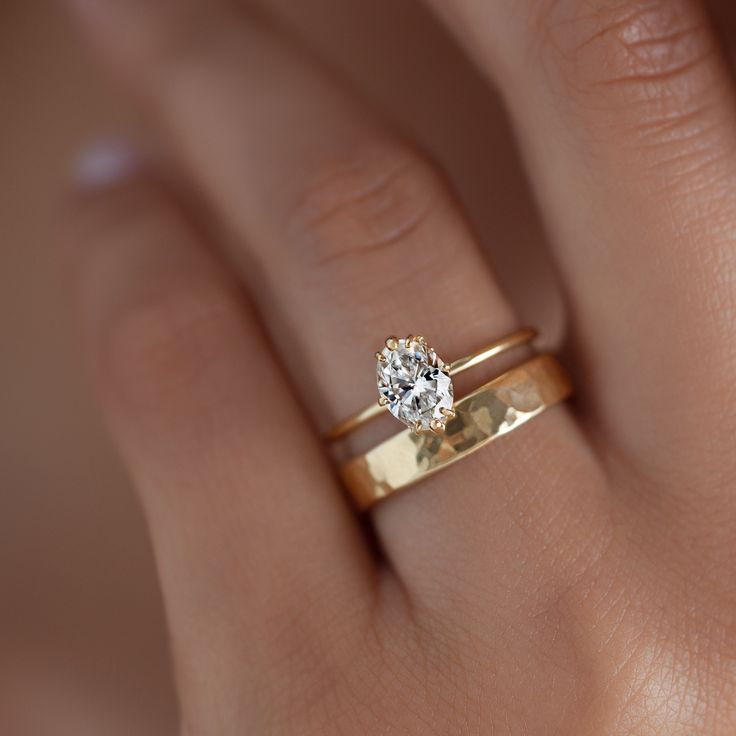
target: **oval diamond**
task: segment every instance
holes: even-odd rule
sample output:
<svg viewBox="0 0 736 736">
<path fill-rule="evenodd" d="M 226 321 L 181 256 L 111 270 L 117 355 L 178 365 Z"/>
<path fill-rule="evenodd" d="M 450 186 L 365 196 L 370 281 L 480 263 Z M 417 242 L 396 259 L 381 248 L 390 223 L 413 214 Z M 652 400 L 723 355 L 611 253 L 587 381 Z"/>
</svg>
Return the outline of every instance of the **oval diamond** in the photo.
<svg viewBox="0 0 736 736">
<path fill-rule="evenodd" d="M 416 431 L 442 429 L 452 411 L 454 397 L 452 381 L 447 366 L 422 338 L 410 338 L 402 339 L 388 338 L 386 347 L 378 354 L 377 370 L 378 391 L 382 402 L 395 417 Z"/>
</svg>

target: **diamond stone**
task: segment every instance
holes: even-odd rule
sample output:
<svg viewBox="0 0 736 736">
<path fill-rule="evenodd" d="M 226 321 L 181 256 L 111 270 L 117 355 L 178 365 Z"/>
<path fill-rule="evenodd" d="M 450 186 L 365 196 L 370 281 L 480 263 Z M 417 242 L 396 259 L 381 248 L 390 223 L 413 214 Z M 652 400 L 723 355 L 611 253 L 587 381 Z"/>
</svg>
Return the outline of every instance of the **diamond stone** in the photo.
<svg viewBox="0 0 736 736">
<path fill-rule="evenodd" d="M 448 368 L 431 347 L 421 338 L 410 337 L 405 339 L 388 338 L 385 348 L 377 355 L 377 377 L 378 389 L 381 400 L 395 417 L 416 431 L 442 428 L 452 412 L 453 400 L 453 387 Z"/>
</svg>

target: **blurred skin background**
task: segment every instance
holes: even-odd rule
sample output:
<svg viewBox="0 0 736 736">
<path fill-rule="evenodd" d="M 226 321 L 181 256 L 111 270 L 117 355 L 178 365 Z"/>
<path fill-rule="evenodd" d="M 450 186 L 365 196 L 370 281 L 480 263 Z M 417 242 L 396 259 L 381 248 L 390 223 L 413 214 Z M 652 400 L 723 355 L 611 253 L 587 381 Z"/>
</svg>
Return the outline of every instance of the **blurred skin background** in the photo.
<svg viewBox="0 0 736 736">
<path fill-rule="evenodd" d="M 1 337 L 0 394 L 0 733 L 9 736 L 53 734 L 162 734 L 175 732 L 175 706 L 166 655 L 165 633 L 154 568 L 140 512 L 99 423 L 78 365 L 64 303 L 59 254 L 54 253 L 53 223 L 68 188 L 69 159 L 80 142 L 100 132 L 121 131 L 134 127 L 132 115 L 109 94 L 55 2 L 3 0 L 0 11 L 0 330 Z"/>
<path fill-rule="evenodd" d="M 63 259 L 54 249 L 54 219 L 73 187 L 69 176 L 78 148 L 101 137 L 133 135 L 166 154 L 166 142 L 149 137 L 131 102 L 113 86 L 80 41 L 56 0 L 1 0 L 0 11 L 0 451 L 0 733 L 6 736 L 176 734 L 176 705 L 167 657 L 165 625 L 152 557 L 139 508 L 97 416 L 76 355 L 74 337 L 64 304 Z M 403 128 L 414 133 L 447 170 L 503 284 L 525 322 L 541 325 L 547 344 L 559 340 L 562 310 L 544 240 L 498 100 L 435 23 L 411 0 L 268 0 L 268 11 L 290 32 L 299 36 Z M 723 29 L 734 12 L 724 0 Z"/>
</svg>

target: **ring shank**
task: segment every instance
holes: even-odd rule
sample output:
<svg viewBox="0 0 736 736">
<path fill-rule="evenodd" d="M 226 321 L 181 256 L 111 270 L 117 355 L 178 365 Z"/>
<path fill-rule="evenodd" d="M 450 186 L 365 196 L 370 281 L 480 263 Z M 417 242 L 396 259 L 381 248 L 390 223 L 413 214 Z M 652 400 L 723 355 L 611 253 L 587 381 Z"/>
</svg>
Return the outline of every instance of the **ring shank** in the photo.
<svg viewBox="0 0 736 736">
<path fill-rule="evenodd" d="M 489 344 L 469 355 L 452 362 L 448 367 L 448 371 L 451 376 L 458 374 L 509 350 L 532 341 L 537 335 L 536 329 L 524 328 Z M 383 414 L 387 410 L 384 406 L 374 403 L 344 420 L 330 430 L 326 436 L 327 440 L 334 441 L 353 431 L 363 424 Z"/>
<path fill-rule="evenodd" d="M 411 485 L 473 453 L 491 441 L 519 427 L 549 407 L 567 398 L 571 392 L 571 384 L 567 373 L 551 354 L 539 355 L 494 379 L 455 404 L 456 416 L 448 422 L 446 434 L 440 436 L 426 433 L 418 434 L 405 430 L 383 442 L 364 455 L 352 459 L 341 468 L 340 474 L 357 507 L 363 510 L 394 493 Z"/>
</svg>

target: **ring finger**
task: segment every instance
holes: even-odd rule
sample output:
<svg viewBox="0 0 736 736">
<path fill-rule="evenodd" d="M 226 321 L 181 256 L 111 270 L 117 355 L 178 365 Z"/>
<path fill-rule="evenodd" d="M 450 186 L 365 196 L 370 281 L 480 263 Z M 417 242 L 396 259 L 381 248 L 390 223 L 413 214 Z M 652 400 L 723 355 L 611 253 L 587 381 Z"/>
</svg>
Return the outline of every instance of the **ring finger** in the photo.
<svg viewBox="0 0 736 736">
<path fill-rule="evenodd" d="M 106 48 L 152 104 L 219 212 L 249 249 L 234 248 L 272 336 L 320 431 L 376 397 L 371 384 L 371 356 L 385 334 L 423 331 L 449 360 L 516 327 L 514 315 L 482 258 L 457 207 L 439 175 L 424 158 L 374 120 L 309 61 L 256 24 L 244 22 L 227 4 L 188 2 L 186 13 L 175 3 L 96 2 L 89 14 Z M 557 408 L 524 430 L 525 440 L 515 434 L 509 448 L 492 446 L 439 477 L 379 508 L 376 519 L 385 549 L 397 567 L 406 571 L 421 567 L 431 544 L 456 563 L 458 554 L 520 565 L 512 536 L 527 537 L 526 524 L 540 534 L 540 550 L 581 514 L 591 519 L 602 498 L 591 485 L 567 482 L 569 472 L 593 472 L 589 453 L 566 412 Z M 514 515 L 514 523 L 495 525 L 501 532 L 488 539 L 488 518 L 506 514 Z M 512 489 L 538 488 L 532 513 L 527 498 L 508 501 Z M 568 520 L 554 525 L 534 523 L 551 517 Z M 561 504 L 575 510 L 570 515 L 558 514 Z M 588 525 L 590 537 L 599 536 L 595 524 Z M 488 493 L 491 466 L 495 485 Z"/>
</svg>

